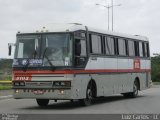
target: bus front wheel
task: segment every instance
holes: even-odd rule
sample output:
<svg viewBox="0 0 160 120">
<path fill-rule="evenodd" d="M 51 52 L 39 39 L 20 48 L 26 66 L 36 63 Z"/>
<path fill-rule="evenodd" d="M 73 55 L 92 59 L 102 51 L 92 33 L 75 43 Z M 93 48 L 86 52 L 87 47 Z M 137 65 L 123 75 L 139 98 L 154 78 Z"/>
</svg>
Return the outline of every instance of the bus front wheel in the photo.
<svg viewBox="0 0 160 120">
<path fill-rule="evenodd" d="M 49 99 L 36 99 L 38 105 L 42 107 L 47 106 L 49 102 Z"/>
<path fill-rule="evenodd" d="M 86 93 L 86 98 L 84 99 L 80 99 L 80 101 L 81 105 L 86 106 L 87 106 L 91 105 L 93 97 L 93 92 L 91 87 L 90 84 L 87 88 Z"/>
</svg>

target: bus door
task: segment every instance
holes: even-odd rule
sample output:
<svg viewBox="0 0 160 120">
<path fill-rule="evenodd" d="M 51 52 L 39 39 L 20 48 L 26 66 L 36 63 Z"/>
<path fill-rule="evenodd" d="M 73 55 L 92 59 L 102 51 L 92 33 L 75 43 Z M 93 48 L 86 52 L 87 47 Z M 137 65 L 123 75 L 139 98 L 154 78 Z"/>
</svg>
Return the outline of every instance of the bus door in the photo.
<svg viewBox="0 0 160 120">
<path fill-rule="evenodd" d="M 74 49 L 74 57 L 75 55 L 74 59 L 75 57 L 74 62 L 76 67 L 80 67 L 84 68 L 86 64 L 87 60 L 87 49 L 86 40 L 86 36 L 85 32 L 76 32 L 75 34 Z"/>
</svg>

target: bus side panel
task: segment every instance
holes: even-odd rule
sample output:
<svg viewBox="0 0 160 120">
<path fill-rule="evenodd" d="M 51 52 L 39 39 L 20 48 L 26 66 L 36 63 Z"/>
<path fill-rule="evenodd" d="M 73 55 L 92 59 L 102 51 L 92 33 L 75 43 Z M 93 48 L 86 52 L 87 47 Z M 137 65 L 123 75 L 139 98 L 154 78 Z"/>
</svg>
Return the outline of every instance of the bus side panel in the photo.
<svg viewBox="0 0 160 120">
<path fill-rule="evenodd" d="M 74 80 L 72 82 L 72 98 L 75 99 L 81 99 L 86 98 L 86 94 L 87 86 L 89 82 L 91 79 L 91 77 L 87 74 L 75 74 L 74 76 Z"/>
<path fill-rule="evenodd" d="M 85 70 L 101 70 L 105 68 L 104 65 L 104 58 L 100 57 L 95 56 L 97 57 L 91 56 L 89 59 L 87 64 Z"/>
<path fill-rule="evenodd" d="M 94 71 L 102 70 L 102 71 L 102 72 L 101 72 L 97 74 L 91 74 L 91 78 L 94 80 L 95 80 L 97 87 L 97 96 L 104 96 L 104 95 L 107 91 L 107 94 L 112 94 L 113 92 L 113 91 L 110 84 L 113 82 L 111 81 L 110 83 L 111 77 L 109 76 L 108 75 L 109 72 L 109 75 L 112 71 L 115 71 L 116 73 L 117 69 L 117 58 L 108 58 L 104 57 L 106 58 L 100 57 L 102 58 L 94 57 L 90 57 L 88 63 L 86 67 L 86 70 L 96 70 Z M 107 73 L 106 73 L 105 69 L 106 70 L 108 71 L 108 73 Z M 103 71 L 103 69 L 104 71 L 103 73 Z"/>
<path fill-rule="evenodd" d="M 98 89 L 103 89 L 103 95 L 99 94 L 102 96 L 106 96 L 111 95 L 114 93 L 112 82 L 113 81 L 112 77 L 112 74 L 111 73 L 107 73 L 109 74 L 101 75 L 101 83 L 98 84 L 101 84 L 101 88 Z"/>
</svg>

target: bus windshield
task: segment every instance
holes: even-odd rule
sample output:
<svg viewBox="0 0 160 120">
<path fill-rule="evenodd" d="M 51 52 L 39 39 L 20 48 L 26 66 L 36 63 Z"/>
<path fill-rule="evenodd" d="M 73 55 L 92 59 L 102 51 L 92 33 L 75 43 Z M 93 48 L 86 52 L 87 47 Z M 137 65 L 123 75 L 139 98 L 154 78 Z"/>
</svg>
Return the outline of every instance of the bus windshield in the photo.
<svg viewBox="0 0 160 120">
<path fill-rule="evenodd" d="M 64 33 L 55 33 L 51 34 L 43 34 L 38 36 L 28 35 L 21 35 L 17 37 L 16 49 L 15 54 L 15 59 L 21 58 L 22 59 L 42 59 L 43 63 L 43 66 L 71 66 L 72 52 L 71 48 L 72 50 L 71 44 L 72 46 L 70 34 Z"/>
<path fill-rule="evenodd" d="M 69 34 L 49 34 L 47 35 L 46 35 L 44 40 L 42 40 L 46 43 L 42 45 L 43 48 L 42 53 L 42 57 L 44 61 L 44 66 L 49 66 L 51 64 L 55 66 L 70 66 L 71 64 L 71 43 Z"/>
<path fill-rule="evenodd" d="M 18 36 L 17 39 L 16 47 L 15 58 L 33 58 L 38 57 L 40 46 L 40 37 L 36 36 L 26 35 L 28 36 Z"/>
</svg>

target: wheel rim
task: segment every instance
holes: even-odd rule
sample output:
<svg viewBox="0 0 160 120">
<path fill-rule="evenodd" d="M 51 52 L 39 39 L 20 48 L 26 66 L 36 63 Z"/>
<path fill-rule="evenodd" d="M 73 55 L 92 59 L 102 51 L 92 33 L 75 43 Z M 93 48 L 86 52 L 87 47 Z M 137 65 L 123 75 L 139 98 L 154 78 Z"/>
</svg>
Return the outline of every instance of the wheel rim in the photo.
<svg viewBox="0 0 160 120">
<path fill-rule="evenodd" d="M 138 94 L 138 89 L 136 84 L 134 84 L 134 86 L 133 91 L 135 96 L 139 95 Z"/>
<path fill-rule="evenodd" d="M 92 92 L 91 88 L 88 88 L 87 91 L 86 95 L 86 99 L 84 99 L 85 106 L 86 105 L 90 105 L 92 100 Z"/>
<path fill-rule="evenodd" d="M 91 100 L 92 98 L 92 92 L 90 88 L 89 88 L 87 92 L 87 99 Z"/>
</svg>

